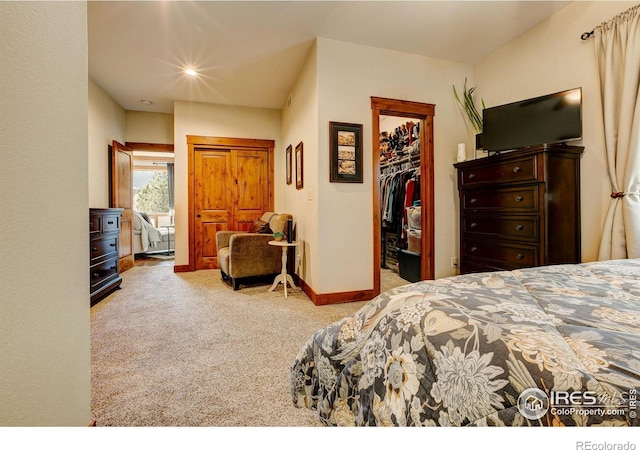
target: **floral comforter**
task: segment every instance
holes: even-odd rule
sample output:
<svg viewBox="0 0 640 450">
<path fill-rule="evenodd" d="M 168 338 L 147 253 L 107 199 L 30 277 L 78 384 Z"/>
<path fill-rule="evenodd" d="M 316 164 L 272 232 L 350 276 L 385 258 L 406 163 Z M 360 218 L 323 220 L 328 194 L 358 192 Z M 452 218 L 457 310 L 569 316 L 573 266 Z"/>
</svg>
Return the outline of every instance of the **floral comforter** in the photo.
<svg viewBox="0 0 640 450">
<path fill-rule="evenodd" d="M 485 425 L 536 426 L 569 425 L 639 426 L 637 396 L 640 385 L 640 259 L 542 267 L 505 272 L 472 274 L 415 283 L 388 291 L 369 302 L 357 312 L 315 333 L 301 349 L 291 368 L 290 381 L 293 402 L 298 407 L 316 410 L 319 418 L 325 425 L 434 426 Z"/>
</svg>

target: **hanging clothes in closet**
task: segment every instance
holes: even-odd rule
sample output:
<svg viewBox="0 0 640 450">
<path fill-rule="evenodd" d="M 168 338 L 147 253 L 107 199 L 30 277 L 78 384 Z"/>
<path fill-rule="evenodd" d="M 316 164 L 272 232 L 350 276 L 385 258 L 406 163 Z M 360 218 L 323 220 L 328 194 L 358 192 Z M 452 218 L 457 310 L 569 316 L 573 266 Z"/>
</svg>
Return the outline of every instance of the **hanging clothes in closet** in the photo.
<svg viewBox="0 0 640 450">
<path fill-rule="evenodd" d="M 411 168 L 403 169 L 394 169 L 381 175 L 381 201 L 382 229 L 398 234 L 402 240 L 406 237 L 405 231 L 407 222 L 406 212 L 406 208 L 412 206 L 416 201 L 420 201 L 420 175 L 419 160 L 406 163 Z M 413 166 L 417 164 L 418 167 Z"/>
<path fill-rule="evenodd" d="M 382 132 L 380 136 L 380 155 L 381 169 L 380 184 L 381 246 L 381 267 L 399 271 L 397 256 L 399 251 L 407 248 L 407 208 L 420 203 L 420 154 L 419 123 L 407 122 L 398 126 L 390 132 Z"/>
</svg>

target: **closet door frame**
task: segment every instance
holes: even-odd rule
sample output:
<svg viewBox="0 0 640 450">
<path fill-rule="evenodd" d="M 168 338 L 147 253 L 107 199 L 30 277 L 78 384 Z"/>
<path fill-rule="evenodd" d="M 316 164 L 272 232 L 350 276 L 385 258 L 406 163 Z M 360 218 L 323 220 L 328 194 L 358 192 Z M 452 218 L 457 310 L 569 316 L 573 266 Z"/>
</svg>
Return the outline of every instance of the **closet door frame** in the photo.
<svg viewBox="0 0 640 450">
<path fill-rule="evenodd" d="M 433 120 L 435 113 L 435 105 L 423 103 L 377 97 L 371 97 L 372 121 L 373 212 L 373 266 L 374 295 L 380 295 L 381 244 L 380 175 L 379 141 L 380 137 L 380 116 L 384 115 L 388 116 L 405 117 L 420 120 L 420 172 L 421 176 L 420 191 L 422 212 L 421 219 L 422 234 L 421 263 L 421 280 L 434 279 L 435 275 L 434 262 L 434 247 L 435 243 L 434 222 L 434 169 Z"/>
</svg>

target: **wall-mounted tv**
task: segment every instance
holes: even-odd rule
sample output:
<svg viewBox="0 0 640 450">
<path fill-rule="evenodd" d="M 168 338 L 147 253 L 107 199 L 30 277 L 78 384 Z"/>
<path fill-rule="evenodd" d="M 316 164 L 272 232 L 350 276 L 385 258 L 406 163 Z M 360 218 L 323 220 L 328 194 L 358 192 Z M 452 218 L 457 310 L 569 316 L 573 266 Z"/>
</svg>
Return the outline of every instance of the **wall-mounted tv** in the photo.
<svg viewBox="0 0 640 450">
<path fill-rule="evenodd" d="M 582 139 L 582 92 L 581 87 L 560 92 L 484 109 L 483 114 L 483 122 L 482 145 L 484 152 L 496 152 L 519 149 L 546 144 L 555 144 Z"/>
</svg>

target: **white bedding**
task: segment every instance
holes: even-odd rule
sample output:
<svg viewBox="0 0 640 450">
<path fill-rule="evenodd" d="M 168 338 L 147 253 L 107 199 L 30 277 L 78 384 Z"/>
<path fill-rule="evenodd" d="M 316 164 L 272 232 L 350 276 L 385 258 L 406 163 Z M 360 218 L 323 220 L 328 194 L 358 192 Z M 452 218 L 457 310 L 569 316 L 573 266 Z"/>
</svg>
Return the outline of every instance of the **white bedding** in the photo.
<svg viewBox="0 0 640 450">
<path fill-rule="evenodd" d="M 139 212 L 134 211 L 134 254 L 161 251 L 167 251 L 169 248 L 169 239 L 172 243 L 174 239 L 174 231 L 172 227 L 170 228 L 163 227 L 159 230 L 145 220 Z"/>
</svg>

